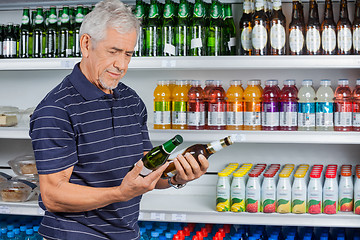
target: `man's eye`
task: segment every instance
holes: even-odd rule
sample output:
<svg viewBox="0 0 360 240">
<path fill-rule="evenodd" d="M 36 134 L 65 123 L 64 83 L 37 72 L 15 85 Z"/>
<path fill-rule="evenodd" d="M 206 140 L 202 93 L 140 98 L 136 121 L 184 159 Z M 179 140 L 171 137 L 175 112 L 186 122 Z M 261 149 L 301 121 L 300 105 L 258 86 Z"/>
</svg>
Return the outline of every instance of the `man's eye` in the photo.
<svg viewBox="0 0 360 240">
<path fill-rule="evenodd" d="M 116 51 L 109 51 L 110 54 L 116 54 Z"/>
</svg>

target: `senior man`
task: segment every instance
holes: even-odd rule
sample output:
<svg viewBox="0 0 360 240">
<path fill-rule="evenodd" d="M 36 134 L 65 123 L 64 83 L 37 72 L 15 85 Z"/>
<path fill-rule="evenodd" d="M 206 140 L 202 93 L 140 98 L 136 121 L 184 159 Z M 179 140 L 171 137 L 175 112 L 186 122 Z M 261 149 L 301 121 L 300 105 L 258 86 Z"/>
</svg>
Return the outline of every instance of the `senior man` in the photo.
<svg viewBox="0 0 360 240">
<path fill-rule="evenodd" d="M 128 7 L 118 0 L 107 0 L 98 3 L 90 14 L 86 16 L 80 30 L 80 43 L 82 54 L 81 62 L 75 66 L 72 72 L 42 100 L 35 110 L 30 123 L 30 132 L 39 175 L 41 194 L 39 200 L 40 207 L 46 211 L 38 233 L 47 239 L 81 240 L 104 239 L 128 240 L 139 238 L 138 218 L 140 201 L 143 194 L 156 188 L 161 189 L 183 184 L 198 178 L 205 173 L 208 167 L 208 161 L 203 155 L 197 160 L 189 154 L 177 157 L 175 163 L 178 173 L 170 182 L 160 178 L 167 164 L 143 178 L 139 174 L 144 164 L 138 160 L 152 148 L 146 124 L 147 116 L 145 105 L 137 93 L 120 81 L 127 71 L 136 43 L 139 23 Z"/>
</svg>

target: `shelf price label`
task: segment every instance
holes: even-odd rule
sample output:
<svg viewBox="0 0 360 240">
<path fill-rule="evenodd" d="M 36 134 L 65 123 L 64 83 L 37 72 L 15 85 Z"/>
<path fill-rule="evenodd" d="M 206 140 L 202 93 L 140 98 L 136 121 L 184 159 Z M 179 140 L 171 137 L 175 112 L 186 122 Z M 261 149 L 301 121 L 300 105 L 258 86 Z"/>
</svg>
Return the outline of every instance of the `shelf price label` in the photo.
<svg viewBox="0 0 360 240">
<path fill-rule="evenodd" d="M 165 213 L 160 213 L 152 212 L 150 216 L 151 221 L 152 220 L 159 221 L 164 221 L 165 219 Z"/>
<path fill-rule="evenodd" d="M 11 208 L 8 206 L 0 205 L 0 214 L 7 214 L 11 213 Z"/>
<path fill-rule="evenodd" d="M 172 221 L 180 221 L 185 222 L 186 220 L 186 214 L 182 214 L 177 213 L 173 214 L 172 215 Z"/>
</svg>

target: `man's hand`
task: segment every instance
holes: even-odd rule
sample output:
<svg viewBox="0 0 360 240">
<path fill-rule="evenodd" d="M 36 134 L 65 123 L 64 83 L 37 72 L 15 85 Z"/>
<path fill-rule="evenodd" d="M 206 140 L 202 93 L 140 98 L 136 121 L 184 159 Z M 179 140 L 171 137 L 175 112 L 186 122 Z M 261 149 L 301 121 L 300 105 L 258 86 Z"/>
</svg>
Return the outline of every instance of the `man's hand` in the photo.
<svg viewBox="0 0 360 240">
<path fill-rule="evenodd" d="M 208 161 L 203 155 L 199 155 L 197 161 L 190 153 L 186 153 L 184 157 L 180 154 L 174 159 L 174 163 L 177 171 L 177 173 L 173 178 L 175 184 L 184 184 L 188 182 L 196 179 L 205 174 L 209 166 L 209 162 Z"/>
<path fill-rule="evenodd" d="M 163 172 L 167 167 L 169 163 L 166 163 L 156 170 L 151 173 L 145 177 L 139 175 L 143 167 L 143 163 L 140 159 L 135 165 L 133 169 L 126 175 L 121 184 L 118 188 L 119 195 L 122 201 L 127 201 L 135 197 L 143 194 L 154 189 L 161 176 Z"/>
</svg>

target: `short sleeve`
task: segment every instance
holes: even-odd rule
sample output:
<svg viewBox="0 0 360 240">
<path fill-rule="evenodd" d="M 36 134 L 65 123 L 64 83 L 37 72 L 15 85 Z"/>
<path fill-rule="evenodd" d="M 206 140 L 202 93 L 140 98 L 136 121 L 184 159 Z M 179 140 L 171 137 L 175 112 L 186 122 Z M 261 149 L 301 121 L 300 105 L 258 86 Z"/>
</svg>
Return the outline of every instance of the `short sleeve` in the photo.
<svg viewBox="0 0 360 240">
<path fill-rule="evenodd" d="M 148 151 L 152 149 L 153 147 L 153 146 L 150 140 L 147 125 L 147 110 L 145 105 L 141 99 L 140 98 L 139 108 L 139 112 L 141 123 L 140 121 L 141 127 L 142 137 L 143 141 L 144 151 Z"/>
<path fill-rule="evenodd" d="M 65 109 L 54 104 L 49 104 L 45 105 L 39 105 L 32 116 L 30 123 L 30 135 L 35 156 L 37 169 L 39 174 L 48 174 L 58 172 L 66 169 L 76 164 L 78 160 L 77 156 L 75 136 L 69 116 Z"/>
</svg>

